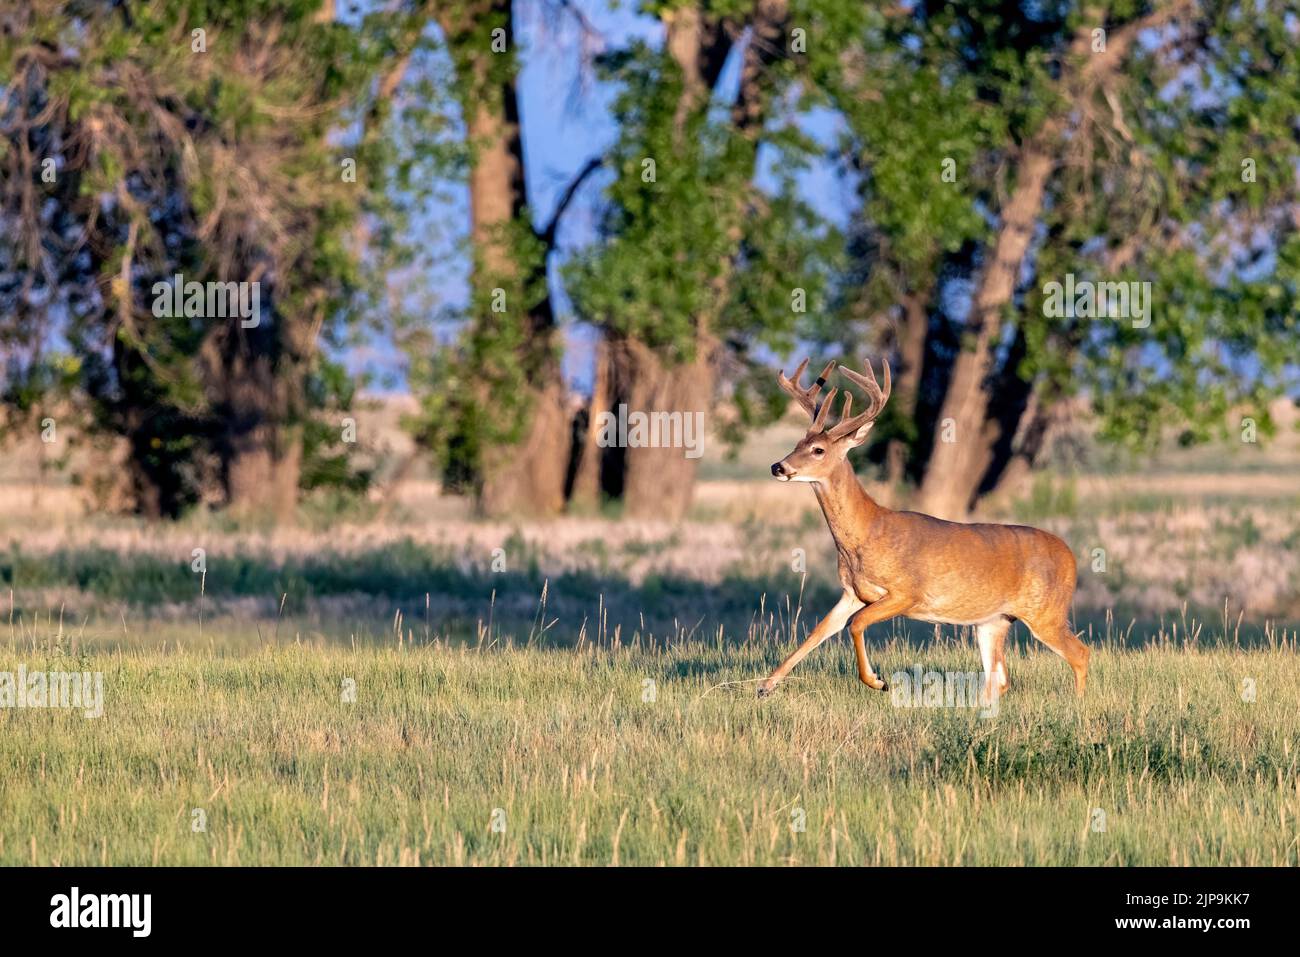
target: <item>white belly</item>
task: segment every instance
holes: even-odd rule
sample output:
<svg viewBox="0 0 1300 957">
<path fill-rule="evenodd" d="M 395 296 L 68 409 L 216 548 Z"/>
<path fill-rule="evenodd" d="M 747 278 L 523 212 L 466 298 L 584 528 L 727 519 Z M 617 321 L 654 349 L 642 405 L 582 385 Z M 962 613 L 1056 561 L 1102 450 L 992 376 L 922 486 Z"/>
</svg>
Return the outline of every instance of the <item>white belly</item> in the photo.
<svg viewBox="0 0 1300 957">
<path fill-rule="evenodd" d="M 995 623 L 1001 616 L 1000 614 L 981 618 L 971 619 L 956 618 L 923 612 L 915 612 L 904 616 L 910 619 L 933 624 L 943 624 L 965 626 L 978 626 Z"/>
</svg>

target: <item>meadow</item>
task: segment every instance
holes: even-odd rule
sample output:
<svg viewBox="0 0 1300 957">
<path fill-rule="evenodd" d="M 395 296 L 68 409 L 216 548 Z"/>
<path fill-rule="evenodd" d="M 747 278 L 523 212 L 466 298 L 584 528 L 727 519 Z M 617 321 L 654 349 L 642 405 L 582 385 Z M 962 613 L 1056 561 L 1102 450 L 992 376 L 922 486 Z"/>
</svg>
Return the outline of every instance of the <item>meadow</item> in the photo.
<svg viewBox="0 0 1300 957">
<path fill-rule="evenodd" d="M 1014 689 L 993 718 L 968 709 L 893 707 L 889 695 L 859 686 L 842 645 L 816 657 L 770 702 L 755 701 L 752 683 L 775 659 L 765 644 L 718 645 L 694 640 L 657 646 L 324 648 L 294 644 L 233 656 L 193 650 L 112 653 L 75 659 L 25 653 L 27 667 L 105 672 L 106 715 L 92 720 L 74 712 L 26 710 L 1 714 L 0 861 L 11 864 L 1175 864 L 1296 865 L 1300 794 L 1295 712 L 1300 676 L 1294 641 L 1244 653 L 1234 648 L 1190 650 L 1168 641 L 1135 651 L 1108 644 L 1094 653 L 1094 681 L 1086 701 L 1075 703 L 1061 662 L 1035 649 L 1013 660 Z M 887 670 L 915 661 L 934 669 L 970 670 L 973 649 L 954 644 L 921 652 L 891 643 L 880 652 Z M 1247 679 L 1257 682 L 1254 702 L 1242 700 Z"/>
<path fill-rule="evenodd" d="M 34 483 L 19 452 L 0 471 L 0 671 L 102 672 L 104 716 L 90 719 L 74 709 L 0 707 L 0 864 L 1044 864 L 1300 864 L 1300 664 L 1296 644 L 1300 619 L 1300 451 L 1291 435 L 1268 450 L 1189 452 L 1127 471 L 1045 475 L 988 514 L 1042 525 L 1066 537 L 1081 560 L 1075 624 L 1094 650 L 1088 696 L 1075 700 L 1066 666 L 1016 627 L 1010 661 L 1012 687 L 994 716 L 963 706 L 915 706 L 858 684 L 845 636 L 826 643 L 767 701 L 753 689 L 835 597 L 833 550 L 810 493 L 751 478 L 789 436 L 784 425 L 706 472 L 691 520 L 672 527 L 591 514 L 542 523 L 482 522 L 417 478 L 386 516 L 366 505 L 310 504 L 292 525 L 270 528 L 201 512 L 161 528 L 95 513 L 66 482 Z M 969 631 L 894 622 L 869 632 L 873 661 L 885 674 L 978 670 Z"/>
</svg>

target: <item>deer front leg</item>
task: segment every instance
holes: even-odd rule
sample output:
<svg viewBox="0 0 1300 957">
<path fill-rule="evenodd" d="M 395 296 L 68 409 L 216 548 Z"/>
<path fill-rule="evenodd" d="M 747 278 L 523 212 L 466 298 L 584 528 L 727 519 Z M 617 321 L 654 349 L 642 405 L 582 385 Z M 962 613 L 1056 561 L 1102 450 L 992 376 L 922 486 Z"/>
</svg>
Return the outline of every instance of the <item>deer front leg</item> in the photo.
<svg viewBox="0 0 1300 957">
<path fill-rule="evenodd" d="M 760 698 L 766 697 L 794 666 L 830 636 L 839 632 L 853 613 L 865 605 L 851 592 L 845 592 L 829 613 L 819 622 L 806 640 L 777 667 L 773 672 L 758 688 L 758 694 Z"/>
</svg>

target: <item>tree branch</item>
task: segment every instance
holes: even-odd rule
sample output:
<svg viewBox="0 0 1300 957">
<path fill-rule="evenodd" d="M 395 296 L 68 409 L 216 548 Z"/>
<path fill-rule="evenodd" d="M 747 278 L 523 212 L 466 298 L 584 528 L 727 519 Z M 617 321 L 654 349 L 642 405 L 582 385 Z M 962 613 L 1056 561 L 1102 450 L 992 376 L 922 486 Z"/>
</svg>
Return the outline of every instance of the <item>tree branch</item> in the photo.
<svg viewBox="0 0 1300 957">
<path fill-rule="evenodd" d="M 548 253 L 554 248 L 560 220 L 582 185 L 589 176 L 603 164 L 603 157 L 597 156 L 588 160 L 581 170 L 573 178 L 562 194 L 546 227 L 538 233 L 538 237 L 542 240 Z"/>
<path fill-rule="evenodd" d="M 1159 3 L 1147 14 L 1107 32 L 1105 51 L 1090 54 L 1081 72 L 1084 80 L 1090 84 L 1102 81 L 1126 59 L 1130 49 L 1139 33 L 1162 26 L 1193 6 L 1191 0 L 1171 0 L 1165 3 Z"/>
</svg>

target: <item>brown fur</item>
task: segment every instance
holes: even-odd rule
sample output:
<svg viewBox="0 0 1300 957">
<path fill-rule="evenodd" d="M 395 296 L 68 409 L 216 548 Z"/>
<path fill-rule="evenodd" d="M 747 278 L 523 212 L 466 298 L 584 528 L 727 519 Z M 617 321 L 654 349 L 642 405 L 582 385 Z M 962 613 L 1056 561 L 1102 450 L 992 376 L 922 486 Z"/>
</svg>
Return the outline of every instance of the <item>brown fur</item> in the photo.
<svg viewBox="0 0 1300 957">
<path fill-rule="evenodd" d="M 976 626 L 988 681 L 985 692 L 994 698 L 1008 687 L 1004 648 L 1006 632 L 1013 620 L 1023 621 L 1036 638 L 1067 660 L 1074 673 L 1077 694 L 1085 689 L 1089 651 L 1067 624 L 1076 581 L 1076 564 L 1070 549 L 1060 538 L 1038 529 L 1019 525 L 953 523 L 916 512 L 891 510 L 876 503 L 860 484 L 846 455 L 865 440 L 873 421 L 841 418 L 856 428 L 843 434 L 839 426 L 825 431 L 825 411 L 836 391 L 832 391 L 814 411 L 814 425 L 788 456 L 771 468 L 778 480 L 811 482 L 836 545 L 843 596 L 803 643 L 759 687 L 760 696 L 768 694 L 805 655 L 848 622 L 861 681 L 880 690 L 888 685 L 873 672 L 866 656 L 864 633 L 867 626 L 900 616 L 922 621 Z M 853 379 L 874 392 L 872 411 L 878 415 L 889 395 L 888 369 L 883 392 L 870 380 L 854 374 Z M 798 390 L 782 377 L 782 386 L 804 402 L 821 387 Z"/>
</svg>

